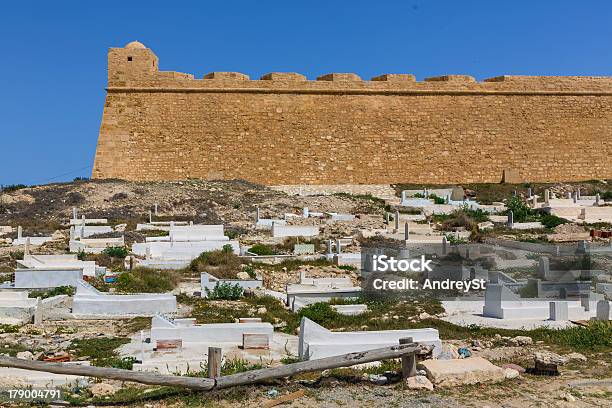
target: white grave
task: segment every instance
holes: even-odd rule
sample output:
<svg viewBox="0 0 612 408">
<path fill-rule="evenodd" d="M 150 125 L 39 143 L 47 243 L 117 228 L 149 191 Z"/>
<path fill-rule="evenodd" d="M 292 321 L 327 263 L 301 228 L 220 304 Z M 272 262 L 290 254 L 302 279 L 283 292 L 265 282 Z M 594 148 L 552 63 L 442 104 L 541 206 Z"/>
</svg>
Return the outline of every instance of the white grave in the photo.
<svg viewBox="0 0 612 408">
<path fill-rule="evenodd" d="M 412 337 L 414 342 L 427 345 L 434 346 L 433 353 L 434 357 L 439 356 L 442 345 L 439 337 L 438 330 L 431 328 L 403 330 L 370 331 L 356 332 L 332 332 L 310 320 L 304 317 L 301 322 L 300 329 L 298 352 L 300 358 L 304 360 L 312 360 L 341 355 L 348 353 L 361 352 L 384 347 L 400 345 L 398 339 Z"/>
</svg>

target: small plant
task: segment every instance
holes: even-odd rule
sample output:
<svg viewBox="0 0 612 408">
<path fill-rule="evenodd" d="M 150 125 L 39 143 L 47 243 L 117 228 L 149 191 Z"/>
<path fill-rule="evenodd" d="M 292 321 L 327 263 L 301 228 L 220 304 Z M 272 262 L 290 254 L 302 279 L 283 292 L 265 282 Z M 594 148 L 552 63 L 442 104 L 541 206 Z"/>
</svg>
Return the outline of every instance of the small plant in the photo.
<svg viewBox="0 0 612 408">
<path fill-rule="evenodd" d="M 338 318 L 339 314 L 333 309 L 329 303 L 323 302 L 311 304 L 301 309 L 299 312 L 300 317 L 305 317 L 313 321 L 326 327 L 328 327 L 332 322 Z"/>
<path fill-rule="evenodd" d="M 242 287 L 238 284 L 232 284 L 224 282 L 225 283 L 217 283 L 212 291 L 205 287 L 205 291 L 208 299 L 215 300 L 236 300 L 241 298 L 244 291 Z"/>
<path fill-rule="evenodd" d="M 435 194 L 432 194 L 428 197 L 431 199 L 433 199 L 434 203 L 437 204 L 445 204 L 446 202 L 446 200 L 444 198 L 440 197 Z"/>
<path fill-rule="evenodd" d="M 131 271 L 121 273 L 118 277 L 115 286 L 119 292 L 128 293 L 159 293 L 168 292 L 174 289 L 178 284 L 180 280 L 180 275 L 176 271 L 168 270 L 160 270 L 141 268 L 137 268 Z"/>
<path fill-rule="evenodd" d="M 459 244 L 464 244 L 469 242 L 467 240 L 463 238 L 459 238 L 452 234 L 445 234 L 445 236 L 447 240 L 449 243 L 454 245 Z"/>
<path fill-rule="evenodd" d="M 4 324 L 0 324 L 0 333 L 16 333 L 19 331 L 19 327 L 15 325 Z"/>
<path fill-rule="evenodd" d="M 249 251 L 250 252 L 257 255 L 263 256 L 270 255 L 274 255 L 275 253 L 274 249 L 270 246 L 265 244 L 256 244 L 250 248 Z"/>
<path fill-rule="evenodd" d="M 251 279 L 256 279 L 256 274 L 254 266 L 252 264 L 248 264 L 243 267 L 242 271 L 247 273 Z"/>
<path fill-rule="evenodd" d="M 126 247 L 116 246 L 114 247 L 108 247 L 103 250 L 103 254 L 104 254 L 112 258 L 124 258 L 128 256 L 129 252 Z"/>
<path fill-rule="evenodd" d="M 540 218 L 540 222 L 547 228 L 551 229 L 556 227 L 560 225 L 570 222 L 566 220 L 554 215 L 550 214 L 545 214 Z"/>
<path fill-rule="evenodd" d="M 43 291 L 33 291 L 29 292 L 28 297 L 31 298 L 37 298 L 39 297 L 43 299 L 52 297 L 60 295 L 64 295 L 73 296 L 75 291 L 72 286 L 61 286 L 49 290 Z"/>
<path fill-rule="evenodd" d="M 506 205 L 509 211 L 513 211 L 513 222 L 525 222 L 532 213 L 532 211 L 525 202 L 523 202 L 518 196 L 512 196 L 508 201 Z"/>
</svg>

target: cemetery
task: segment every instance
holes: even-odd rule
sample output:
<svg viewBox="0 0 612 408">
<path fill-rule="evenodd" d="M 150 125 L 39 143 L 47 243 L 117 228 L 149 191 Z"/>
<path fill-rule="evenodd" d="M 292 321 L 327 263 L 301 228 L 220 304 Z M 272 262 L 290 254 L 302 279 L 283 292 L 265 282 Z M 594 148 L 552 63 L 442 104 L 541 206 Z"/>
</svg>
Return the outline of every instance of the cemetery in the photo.
<svg viewBox="0 0 612 408">
<path fill-rule="evenodd" d="M 434 391 L 476 383 L 492 387 L 519 379 L 529 383 L 538 375 L 506 367 L 506 360 L 531 371 L 531 356 L 548 349 L 559 353 L 569 348 L 596 362 L 606 345 L 611 322 L 612 246 L 606 216 L 612 202 L 583 189 L 580 197 L 567 199 L 566 187 L 525 187 L 518 184 L 504 194 L 480 196 L 469 188 L 425 186 L 419 189 L 395 187 L 395 196 L 376 197 L 349 193 L 290 194 L 263 187 L 249 187 L 248 195 L 231 183 L 191 181 L 189 185 L 202 195 L 196 206 L 214 199 L 228 204 L 223 207 L 176 208 L 158 197 L 180 195 L 185 185 L 169 185 L 132 215 L 116 217 L 119 207 L 110 201 L 101 210 L 87 205 L 67 206 L 57 215 L 58 227 L 49 229 L 44 222 L 23 225 L 0 213 L 6 243 L 0 244 L 0 271 L 6 271 L 0 293 L 0 322 L 16 328 L 6 336 L 9 347 L 16 347 L 23 330 L 46 333 L 31 337 L 42 355 L 17 354 L 28 364 L 61 361 L 69 372 L 43 374 L 15 366 L 0 369 L 0 374 L 21 382 L 31 373 L 36 384 L 48 381 L 60 384 L 78 380 L 87 388 L 95 386 L 79 368 L 119 367 L 131 375 L 171 375 L 180 380 L 195 374 L 208 379 L 209 368 L 243 365 L 247 371 L 289 369 L 295 364 L 325 365 L 331 359 L 366 355 L 379 349 L 393 354 L 408 348 L 414 354 L 388 359 L 370 360 L 351 369 L 356 381 L 371 387 L 386 387 L 398 384 Z M 372 257 L 385 254 L 403 260 L 427 257 L 435 268 L 410 277 L 425 285 L 426 293 L 373 293 L 367 283 L 376 275 Z M 99 341 L 112 343 L 111 358 L 79 360 L 76 344 Z M 440 297 L 435 290 L 473 279 L 485 281 L 485 289 L 446 292 Z M 566 339 L 577 330 L 594 337 L 594 350 Z M 507 357 L 517 342 L 533 341 L 522 348 L 528 359 Z M 52 347 L 42 340 L 55 331 L 65 340 Z M 92 336 L 88 328 L 97 327 L 100 335 Z M 119 188 L 134 188 L 114 181 Z"/>
</svg>

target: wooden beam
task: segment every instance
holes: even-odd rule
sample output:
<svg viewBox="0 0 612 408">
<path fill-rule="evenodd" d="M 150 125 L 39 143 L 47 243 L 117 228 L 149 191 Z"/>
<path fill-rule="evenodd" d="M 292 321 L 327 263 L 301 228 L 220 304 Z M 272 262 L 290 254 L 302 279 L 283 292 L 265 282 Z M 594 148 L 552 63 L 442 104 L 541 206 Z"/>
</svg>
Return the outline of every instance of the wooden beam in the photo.
<svg viewBox="0 0 612 408">
<path fill-rule="evenodd" d="M 404 356 L 418 352 L 419 347 L 413 344 L 406 344 L 353 353 L 306 361 L 280 366 L 245 372 L 213 379 L 158 374 L 111 368 L 84 366 L 72 364 L 54 363 L 18 359 L 13 357 L 0 356 L 0 366 L 62 374 L 111 379 L 154 385 L 171 386 L 176 386 L 206 391 L 256 383 L 265 380 L 296 375 L 302 373 L 349 366 L 388 359 L 400 358 Z"/>
<path fill-rule="evenodd" d="M 213 379 L 221 377 L 222 359 L 222 349 L 215 347 L 208 347 L 208 357 L 207 374 L 208 378 Z"/>
<path fill-rule="evenodd" d="M 415 353 L 411 354 L 408 354 L 402 357 L 401 360 L 402 377 L 405 378 L 416 376 L 417 371 L 416 366 L 416 354 Z M 399 338 L 399 344 L 410 344 L 414 345 L 412 336 L 407 338 Z"/>
<path fill-rule="evenodd" d="M 215 387 L 215 381 L 211 379 L 158 374 L 112 368 L 87 366 L 83 365 L 45 362 L 19 359 L 12 357 L 0 356 L 0 366 L 47 372 L 61 374 L 103 378 L 142 383 L 144 384 L 170 386 L 178 386 L 193 389 L 209 391 Z"/>
<path fill-rule="evenodd" d="M 382 348 L 361 352 L 350 353 L 342 355 L 313 360 L 305 361 L 281 366 L 249 371 L 228 376 L 221 377 L 217 379 L 217 388 L 221 389 L 240 385 L 256 383 L 265 380 L 283 377 L 293 376 L 301 373 L 310 372 L 349 366 L 388 359 L 400 358 L 405 355 L 417 353 L 419 349 L 418 345 L 410 344 Z"/>
</svg>

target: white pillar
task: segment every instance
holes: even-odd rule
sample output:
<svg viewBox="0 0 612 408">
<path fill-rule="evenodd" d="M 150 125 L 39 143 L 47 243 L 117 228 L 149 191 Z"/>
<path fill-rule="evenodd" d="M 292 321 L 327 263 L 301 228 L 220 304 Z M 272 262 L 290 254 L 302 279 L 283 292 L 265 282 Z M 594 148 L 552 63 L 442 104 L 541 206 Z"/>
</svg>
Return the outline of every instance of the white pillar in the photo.
<svg viewBox="0 0 612 408">
<path fill-rule="evenodd" d="M 304 207 L 303 210 L 303 218 L 308 218 L 309 216 L 309 209 L 308 207 Z"/>
<path fill-rule="evenodd" d="M 34 325 L 37 326 L 41 326 L 43 322 L 43 308 L 41 296 L 37 298 L 37 303 L 34 315 Z"/>
<path fill-rule="evenodd" d="M 73 220 L 76 220 L 77 218 L 77 209 L 78 208 L 74 207 L 72 209 L 72 216 Z"/>
<path fill-rule="evenodd" d="M 396 234 L 399 230 L 399 211 L 396 211 L 395 214 L 395 226 L 394 231 Z"/>
<path fill-rule="evenodd" d="M 260 220 L 260 211 L 259 207 L 256 207 L 255 219 L 256 223 Z"/>
<path fill-rule="evenodd" d="M 30 255 L 30 237 L 27 237 L 25 240 L 24 251 L 24 255 Z"/>
<path fill-rule="evenodd" d="M 150 209 L 148 213 L 149 219 L 149 223 L 152 223 L 152 213 Z"/>
<path fill-rule="evenodd" d="M 158 214 L 158 205 L 156 202 L 154 205 L 154 215 L 157 216 Z"/>
<path fill-rule="evenodd" d="M 23 231 L 22 226 L 18 226 L 17 231 L 17 239 L 22 239 L 22 237 Z"/>
</svg>

